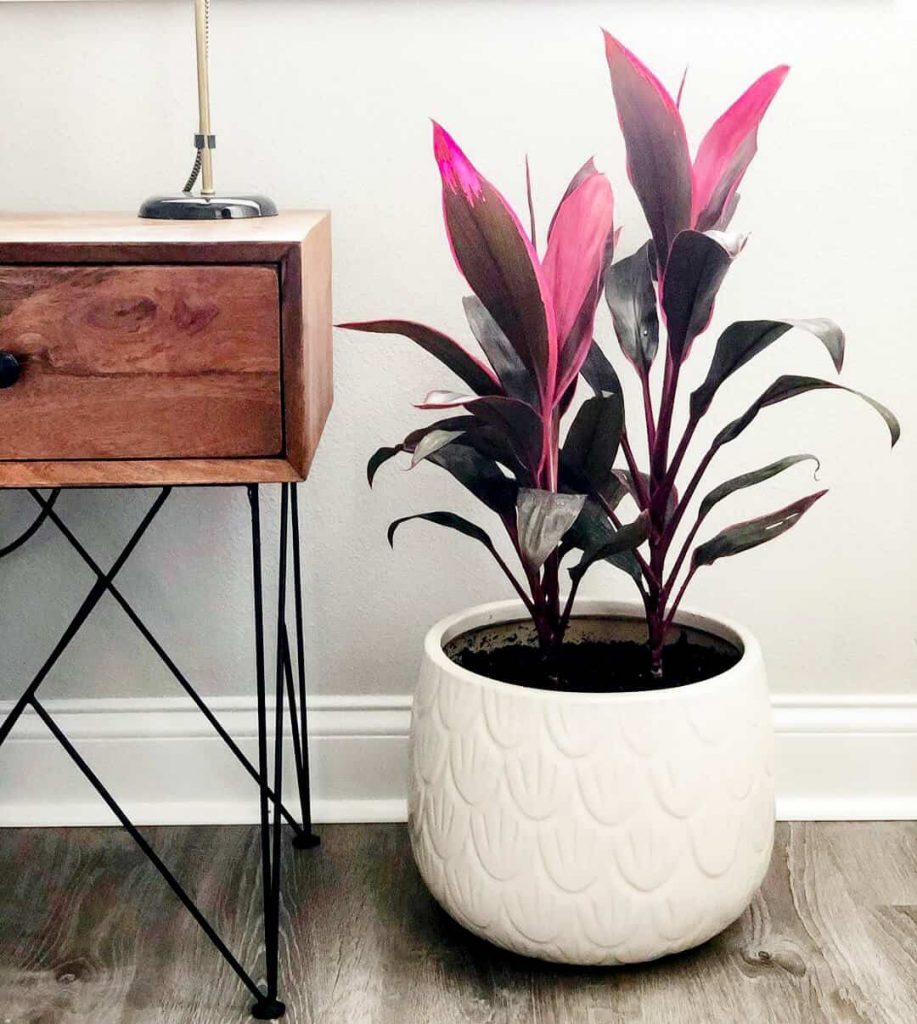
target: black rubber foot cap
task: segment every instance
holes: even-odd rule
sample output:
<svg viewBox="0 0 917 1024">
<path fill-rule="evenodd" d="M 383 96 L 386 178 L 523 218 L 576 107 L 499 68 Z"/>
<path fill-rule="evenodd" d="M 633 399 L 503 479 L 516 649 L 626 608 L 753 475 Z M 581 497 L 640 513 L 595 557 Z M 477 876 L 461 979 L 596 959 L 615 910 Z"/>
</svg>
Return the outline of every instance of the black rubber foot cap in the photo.
<svg viewBox="0 0 917 1024">
<path fill-rule="evenodd" d="M 319 836 L 313 833 L 307 833 L 303 832 L 295 835 L 292 840 L 293 847 L 298 850 L 312 849 L 318 847 L 321 841 Z"/>
<path fill-rule="evenodd" d="M 284 1003 L 276 999 L 263 999 L 252 1006 L 251 1011 L 253 1017 L 259 1020 L 273 1020 L 278 1019 L 284 1016 L 286 1008 Z"/>
</svg>

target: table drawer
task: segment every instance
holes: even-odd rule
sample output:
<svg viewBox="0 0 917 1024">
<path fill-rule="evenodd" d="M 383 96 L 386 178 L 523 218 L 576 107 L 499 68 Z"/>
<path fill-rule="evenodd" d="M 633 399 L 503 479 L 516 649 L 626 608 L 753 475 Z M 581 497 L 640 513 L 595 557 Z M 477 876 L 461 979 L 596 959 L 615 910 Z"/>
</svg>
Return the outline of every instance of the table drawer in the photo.
<svg viewBox="0 0 917 1024">
<path fill-rule="evenodd" d="M 68 266 L 0 265 L 0 349 L 14 353 L 21 365 L 20 379 L 0 393 L 0 460 L 66 460 L 272 457 L 283 452 L 283 401 L 281 381 L 281 312 L 277 265 L 79 265 Z"/>
</svg>

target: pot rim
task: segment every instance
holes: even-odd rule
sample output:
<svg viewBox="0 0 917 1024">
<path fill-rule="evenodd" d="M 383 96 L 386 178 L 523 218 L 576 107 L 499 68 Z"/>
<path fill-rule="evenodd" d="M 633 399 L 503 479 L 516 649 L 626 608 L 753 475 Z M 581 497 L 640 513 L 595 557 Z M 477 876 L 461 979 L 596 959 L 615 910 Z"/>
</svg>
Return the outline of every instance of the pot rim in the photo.
<svg viewBox="0 0 917 1024">
<path fill-rule="evenodd" d="M 597 693 L 593 691 L 549 690 L 496 680 L 461 667 L 445 654 L 444 645 L 461 634 L 476 628 L 529 618 L 526 608 L 519 599 L 507 599 L 470 607 L 441 619 L 427 631 L 424 641 L 425 656 L 441 671 L 446 671 L 454 678 L 500 692 L 508 691 L 534 699 L 561 701 L 571 698 L 590 703 L 657 701 L 673 700 L 691 694 L 711 694 L 720 689 L 726 689 L 753 673 L 763 670 L 763 657 L 759 643 L 749 629 L 740 623 L 693 608 L 680 608 L 675 617 L 675 623 L 707 631 L 739 648 L 741 654 L 738 662 L 721 674 L 693 683 L 650 690 Z M 574 618 L 593 617 L 644 617 L 643 606 L 631 601 L 584 597 L 576 602 Z"/>
</svg>

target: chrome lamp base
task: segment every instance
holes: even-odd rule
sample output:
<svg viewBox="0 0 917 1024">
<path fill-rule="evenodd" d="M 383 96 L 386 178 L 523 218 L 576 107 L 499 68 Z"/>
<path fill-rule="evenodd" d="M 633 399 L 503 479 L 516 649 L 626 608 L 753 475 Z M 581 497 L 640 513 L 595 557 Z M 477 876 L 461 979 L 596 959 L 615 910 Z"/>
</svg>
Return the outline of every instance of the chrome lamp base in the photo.
<svg viewBox="0 0 917 1024">
<path fill-rule="evenodd" d="M 182 192 L 178 194 L 154 196 L 144 201 L 139 211 L 139 217 L 148 219 L 171 220 L 218 220 L 255 218 L 275 216 L 279 213 L 276 204 L 268 197 L 260 195 L 220 196 L 205 196 Z"/>
</svg>

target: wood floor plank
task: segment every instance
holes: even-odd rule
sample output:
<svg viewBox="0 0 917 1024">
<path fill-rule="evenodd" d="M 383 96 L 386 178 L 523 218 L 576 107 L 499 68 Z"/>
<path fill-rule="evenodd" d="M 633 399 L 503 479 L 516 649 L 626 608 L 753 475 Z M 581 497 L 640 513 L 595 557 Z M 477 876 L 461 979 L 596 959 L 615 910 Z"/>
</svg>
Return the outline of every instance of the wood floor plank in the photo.
<svg viewBox="0 0 917 1024">
<path fill-rule="evenodd" d="M 290 1024 L 812 1024 L 914 1024 L 917 1013 L 917 823 L 800 823 L 779 826 L 774 856 L 763 888 L 743 918 L 703 947 L 653 964 L 617 969 L 579 969 L 543 964 L 495 949 L 462 931 L 431 899 L 413 866 L 406 831 L 401 824 L 323 827 L 321 848 L 297 853 L 286 843 L 281 971 Z M 245 1024 L 252 999 L 127 835 L 115 829 L 0 831 L 0 1024 Z M 249 827 L 149 829 L 149 837 L 251 973 L 262 981 L 263 944 L 257 830 Z"/>
</svg>

